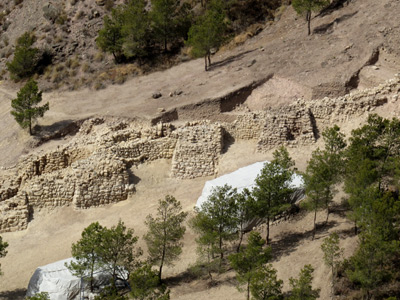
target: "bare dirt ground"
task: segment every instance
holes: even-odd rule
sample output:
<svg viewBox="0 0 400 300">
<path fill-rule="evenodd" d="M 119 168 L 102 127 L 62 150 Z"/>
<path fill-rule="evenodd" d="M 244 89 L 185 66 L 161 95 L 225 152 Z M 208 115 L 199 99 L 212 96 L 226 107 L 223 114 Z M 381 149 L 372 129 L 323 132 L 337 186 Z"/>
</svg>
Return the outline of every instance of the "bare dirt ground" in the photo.
<svg viewBox="0 0 400 300">
<path fill-rule="evenodd" d="M 97 115 L 149 118 L 156 116 L 159 108 L 168 109 L 220 96 L 256 80 L 263 79 L 274 73 L 274 81 L 269 82 L 263 87 L 265 92 L 254 96 L 252 103 L 256 106 L 282 105 L 293 100 L 295 96 L 312 97 L 341 94 L 345 92 L 345 87 L 352 77 L 357 76 L 350 88 L 373 86 L 399 71 L 398 46 L 400 38 L 398 19 L 400 8 L 396 0 L 352 0 L 350 5 L 324 16 L 315 18 L 312 23 L 313 28 L 319 28 L 318 33 L 306 37 L 306 23 L 289 8 L 278 22 L 265 28 L 259 35 L 233 50 L 217 54 L 213 57 L 214 65 L 210 72 L 203 72 L 203 60 L 194 60 L 164 71 L 133 79 L 120 86 L 112 86 L 100 91 L 85 90 L 73 92 L 44 94 L 44 100 L 50 102 L 50 110 L 40 122 L 43 127 L 50 127 L 70 121 Z M 38 266 L 44 265 L 70 256 L 70 244 L 78 239 L 82 230 L 92 222 L 99 221 L 104 225 L 113 226 L 120 218 L 141 237 L 145 232 L 144 222 L 146 215 L 155 211 L 157 200 L 170 193 L 181 201 L 185 210 L 192 211 L 205 181 L 212 178 L 200 178 L 192 180 L 178 180 L 169 177 L 170 161 L 163 160 L 143 165 L 132 171 L 140 180 L 136 186 L 137 192 L 128 200 L 113 205 L 85 210 L 75 210 L 69 207 L 38 213 L 25 231 L 1 234 L 10 245 L 7 256 L 1 260 L 3 275 L 0 282 L 0 299 L 22 299 L 30 277 Z M 342 238 L 341 243 L 346 249 L 345 255 L 350 255 L 356 244 L 356 239 L 348 233 L 351 227 L 339 207 L 328 224 L 320 229 L 314 242 L 310 240 L 311 216 L 306 213 L 272 228 L 273 247 L 277 257 L 273 263 L 288 289 L 288 277 L 296 276 L 303 265 L 309 263 L 315 267 L 314 286 L 321 289 L 321 299 L 329 299 L 329 272 L 322 262 L 322 254 L 319 249 L 322 239 L 329 232 L 338 230 Z M 0 86 L 0 166 L 9 166 L 15 163 L 21 155 L 38 150 L 31 147 L 33 139 L 20 130 L 10 115 L 10 101 L 16 93 L 9 84 L 3 82 Z M 235 274 L 231 272 L 220 277 L 220 285 L 209 290 L 205 281 L 199 280 L 187 283 L 180 283 L 172 287 L 172 299 L 243 299 L 243 295 L 236 290 L 232 279 Z M 255 152 L 255 144 L 251 142 L 239 142 L 230 146 L 227 152 L 222 155 L 219 168 L 219 176 L 254 162 L 271 158 L 271 153 L 261 154 Z M 196 261 L 194 234 L 188 229 L 183 255 L 176 265 L 165 269 L 165 276 L 176 276 Z M 300 170 L 304 170 L 308 157 L 318 144 L 289 150 Z M 392 103 L 377 111 L 386 116 L 397 116 L 400 109 Z M 340 125 L 347 133 L 364 120 L 364 116 Z M 44 144 L 40 148 L 50 148 L 65 141 L 61 139 Z M 156 90 L 164 94 L 160 99 L 152 99 L 152 95 Z M 169 98 L 169 93 L 181 89 L 183 94 Z M 381 54 L 371 60 L 374 51 L 379 48 Z M 378 67 L 366 69 L 369 65 Z M 322 221 L 325 215 L 319 214 Z M 139 244 L 144 247 L 142 239 Z"/>
</svg>

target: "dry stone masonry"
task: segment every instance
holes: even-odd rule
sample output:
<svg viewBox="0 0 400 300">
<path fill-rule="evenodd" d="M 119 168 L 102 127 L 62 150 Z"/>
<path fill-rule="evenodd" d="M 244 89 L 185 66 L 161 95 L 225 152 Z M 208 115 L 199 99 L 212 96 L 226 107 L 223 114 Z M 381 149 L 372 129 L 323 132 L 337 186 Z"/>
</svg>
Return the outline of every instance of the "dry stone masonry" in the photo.
<svg viewBox="0 0 400 300">
<path fill-rule="evenodd" d="M 329 124 L 346 121 L 353 116 L 369 112 L 389 101 L 397 101 L 400 93 L 400 74 L 393 79 L 373 89 L 358 91 L 342 97 L 308 101 L 299 100 L 288 106 L 268 109 L 264 111 L 246 112 L 235 115 L 236 120 L 230 123 L 215 123 L 208 121 L 199 121 L 187 123 L 177 128 L 170 124 L 162 123 L 152 126 L 141 121 L 113 118 L 92 118 L 81 123 L 79 131 L 69 143 L 52 151 L 42 152 L 22 158 L 16 166 L 0 173 L 0 232 L 22 230 L 26 228 L 33 213 L 41 209 L 50 209 L 61 206 L 72 206 L 77 209 L 89 208 L 125 200 L 136 189 L 130 181 L 130 168 L 134 165 L 159 159 L 171 159 L 171 176 L 182 179 L 216 175 L 220 156 L 226 139 L 237 140 L 257 140 L 257 151 L 263 152 L 280 145 L 293 146 L 312 143 L 316 140 L 315 133 L 319 124 Z"/>
<path fill-rule="evenodd" d="M 215 175 L 217 171 L 217 167 L 220 154 L 223 148 L 223 129 L 221 125 L 208 122 L 194 122 L 192 123 L 187 123 L 185 127 L 178 129 L 176 132 L 178 139 L 173 157 L 171 175 L 178 178 L 186 179 L 198 177 Z"/>
</svg>

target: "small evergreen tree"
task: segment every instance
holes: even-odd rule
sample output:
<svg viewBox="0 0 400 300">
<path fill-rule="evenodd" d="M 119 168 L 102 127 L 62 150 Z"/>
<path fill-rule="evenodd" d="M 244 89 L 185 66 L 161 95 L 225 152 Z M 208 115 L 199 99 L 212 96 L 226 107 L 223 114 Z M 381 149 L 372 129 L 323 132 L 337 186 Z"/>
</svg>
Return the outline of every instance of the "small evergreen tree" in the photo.
<svg viewBox="0 0 400 300">
<path fill-rule="evenodd" d="M 171 265 L 179 256 L 181 254 L 183 245 L 181 241 L 186 230 L 183 224 L 187 216 L 187 212 L 182 212 L 182 205 L 173 196 L 167 195 L 164 200 L 159 200 L 159 205 L 157 211 L 157 215 L 155 218 L 151 215 L 147 216 L 146 223 L 148 231 L 144 238 L 148 247 L 149 255 L 149 259 L 152 264 L 159 264 L 159 269 L 158 276 L 160 283 L 164 264 Z"/>
<path fill-rule="evenodd" d="M 314 270 L 312 266 L 308 264 L 303 267 L 300 272 L 298 279 L 290 278 L 289 280 L 291 288 L 292 288 L 291 293 L 289 300 L 316 300 L 319 296 L 319 290 L 312 289 L 312 282 L 313 278 L 312 274 Z"/>
<path fill-rule="evenodd" d="M 251 192 L 246 188 L 239 194 L 237 194 L 236 201 L 236 206 L 237 210 L 236 214 L 238 226 L 239 234 L 239 242 L 237 248 L 237 252 L 239 252 L 241 247 L 241 244 L 243 240 L 243 237 L 245 233 L 245 227 L 248 221 L 250 221 L 253 215 L 252 214 L 251 206 L 254 201 L 252 198 Z"/>
<path fill-rule="evenodd" d="M 101 257 L 97 254 L 101 251 L 99 248 L 102 242 L 105 229 L 97 222 L 91 224 L 86 228 L 82 231 L 81 238 L 78 242 L 72 244 L 72 248 L 71 253 L 75 261 L 71 261 L 68 265 L 67 263 L 66 266 L 71 272 L 75 276 L 83 278 L 89 281 L 91 291 L 94 292 L 94 273 L 99 270 L 102 266 L 102 262 Z"/>
<path fill-rule="evenodd" d="M 98 32 L 98 36 L 96 40 L 97 45 L 100 49 L 104 51 L 112 54 L 116 63 L 118 63 L 121 61 L 123 42 L 122 28 L 124 19 L 123 18 L 123 11 L 121 7 L 116 8 L 112 9 L 111 17 L 107 16 L 104 17 L 104 24 L 102 29 Z"/>
<path fill-rule="evenodd" d="M 142 250 L 139 248 L 135 250 L 135 246 L 138 240 L 138 236 L 134 236 L 134 230 L 126 227 L 122 221 L 120 220 L 117 225 L 105 230 L 102 234 L 102 241 L 98 248 L 98 254 L 101 258 L 102 270 L 112 277 L 112 287 L 116 288 L 115 284 L 117 279 L 128 280 L 129 278 L 129 273 L 136 269 L 139 265 L 138 257 L 142 255 Z"/>
<path fill-rule="evenodd" d="M 8 247 L 8 243 L 7 242 L 3 242 L 3 240 L 1 236 L 0 237 L 0 258 L 6 256 L 7 252 L 6 248 Z M 0 275 L 2 275 L 1 268 L 1 263 L 0 266 Z"/>
<path fill-rule="evenodd" d="M 293 171 L 289 169 L 294 165 L 294 163 L 285 147 L 281 147 L 273 153 L 274 158 L 270 163 L 266 163 L 260 173 L 255 180 L 256 184 L 253 190 L 254 201 L 252 205 L 254 214 L 261 218 L 265 219 L 267 226 L 267 230 L 266 241 L 269 242 L 270 228 L 270 220 L 277 214 L 290 206 L 289 203 L 291 193 L 292 194 L 293 190 L 291 186 L 291 179 L 293 175 Z"/>
<path fill-rule="evenodd" d="M 36 48 L 32 47 L 35 40 L 35 36 L 30 32 L 26 32 L 17 39 L 13 60 L 7 63 L 6 65 L 13 79 L 17 80 L 28 77 L 34 74 L 39 59 L 38 55 L 40 51 Z"/>
<path fill-rule="evenodd" d="M 42 106 L 37 106 L 42 100 L 42 92 L 38 88 L 36 81 L 30 79 L 25 86 L 21 88 L 17 95 L 16 99 L 11 100 L 11 105 L 13 110 L 11 112 L 18 124 L 23 128 L 29 128 L 30 135 L 32 135 L 32 122 L 39 117 L 43 117 L 44 113 L 49 109 L 49 102 Z"/>
<path fill-rule="evenodd" d="M 134 299 L 147 300 L 166 300 L 170 299 L 169 293 L 169 289 L 164 285 L 160 285 L 159 280 L 158 272 L 152 270 L 150 265 L 146 264 L 141 267 L 135 270 L 130 276 L 131 295 Z"/>
<path fill-rule="evenodd" d="M 339 236 L 336 232 L 331 234 L 326 238 L 323 241 L 321 248 L 323 252 L 325 265 L 326 264 L 331 270 L 332 279 L 331 286 L 332 290 L 331 292 L 333 297 L 333 288 L 334 286 L 337 269 L 341 261 L 341 260 L 343 253 L 343 249 L 340 248 L 339 243 Z"/>
<path fill-rule="evenodd" d="M 318 11 L 330 4 L 329 0 L 292 0 L 292 5 L 296 12 L 301 15 L 305 13 L 306 15 L 306 19 L 308 26 L 308 35 L 312 34 L 311 33 L 311 15 L 313 11 Z"/>
<path fill-rule="evenodd" d="M 221 0 L 213 0 L 208 7 L 208 8 L 203 16 L 199 18 L 198 22 L 191 27 L 188 34 L 188 45 L 193 46 L 192 53 L 195 57 L 204 57 L 205 61 L 205 70 L 207 71 L 209 66 L 211 65 L 211 49 L 220 47 L 224 39 L 224 34 L 226 30 L 225 18 L 226 16 L 223 4 Z"/>
<path fill-rule="evenodd" d="M 135 57 L 140 59 L 146 55 L 147 53 L 146 47 L 148 43 L 149 35 L 149 18 L 148 13 L 146 9 L 146 0 L 128 0 L 127 4 L 123 7 L 124 13 L 124 22 L 122 27 L 123 43 L 123 52 L 126 57 L 131 58 Z"/>
<path fill-rule="evenodd" d="M 202 242 L 203 237 L 209 242 L 212 237 L 212 247 L 219 253 L 221 261 L 224 258 L 225 246 L 226 241 L 231 241 L 237 239 L 237 219 L 234 217 L 237 210 L 236 203 L 236 189 L 232 189 L 229 185 L 224 185 L 224 186 L 213 189 L 212 193 L 202 205 L 200 210 L 197 210 L 197 214 L 192 222 L 192 225 L 196 231 L 200 233 L 200 238 L 198 242 Z"/>
<path fill-rule="evenodd" d="M 266 248 L 264 247 L 266 242 L 263 240 L 258 232 L 253 231 L 250 234 L 247 247 L 239 253 L 231 254 L 228 258 L 232 266 L 235 270 L 237 274 L 238 286 L 239 291 L 242 291 L 241 286 L 246 284 L 247 298 L 249 300 L 250 298 L 250 284 L 257 268 L 260 268 L 263 264 L 267 263 L 271 256 L 271 251 L 270 247 Z"/>
<path fill-rule="evenodd" d="M 279 300 L 283 299 L 282 290 L 283 281 L 278 279 L 276 273 L 278 272 L 273 268 L 271 264 L 268 264 L 257 269 L 254 273 L 250 283 L 250 288 L 252 299 L 257 300 Z"/>
<path fill-rule="evenodd" d="M 156 39 L 164 45 L 164 51 L 167 51 L 167 43 L 176 36 L 177 30 L 177 12 L 180 2 L 179 0 L 151 0 L 152 5 L 151 18 L 153 30 L 155 34 Z"/>
</svg>

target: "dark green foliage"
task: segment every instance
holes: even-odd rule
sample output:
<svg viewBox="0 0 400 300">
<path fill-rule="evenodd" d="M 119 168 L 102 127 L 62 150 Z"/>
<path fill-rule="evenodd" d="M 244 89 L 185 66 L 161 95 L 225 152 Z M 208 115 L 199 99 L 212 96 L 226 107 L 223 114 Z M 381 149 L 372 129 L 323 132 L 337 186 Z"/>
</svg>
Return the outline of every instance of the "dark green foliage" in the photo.
<svg viewBox="0 0 400 300">
<path fill-rule="evenodd" d="M 36 295 L 30 297 L 26 297 L 26 300 L 50 300 L 49 294 L 46 292 L 42 292 L 35 294 Z"/>
<path fill-rule="evenodd" d="M 333 294 L 333 288 L 336 276 L 336 273 L 339 266 L 340 265 L 343 253 L 343 249 L 340 248 L 339 243 L 339 237 L 337 233 L 336 232 L 331 234 L 326 238 L 323 241 L 321 248 L 323 252 L 323 256 L 325 264 L 331 269 L 332 277 L 332 296 Z"/>
<path fill-rule="evenodd" d="M 129 276 L 126 276 L 126 271 L 130 272 L 139 266 L 137 259 L 142 253 L 140 248 L 135 251 L 135 245 L 138 241 L 138 237 L 134 235 L 134 230 L 126 227 L 122 221 L 119 221 L 117 225 L 105 230 L 102 236 L 102 241 L 99 248 L 98 253 L 102 261 L 102 270 L 111 275 L 114 280 L 113 282 L 118 279 L 128 280 Z"/>
<path fill-rule="evenodd" d="M 365 294 L 367 299 L 370 299 L 372 290 L 379 287 L 382 283 L 388 282 L 395 276 L 398 271 L 395 266 L 399 264 L 400 250 L 400 242 L 397 240 L 384 240 L 378 235 L 366 234 L 362 234 L 359 247 L 355 254 L 350 259 L 350 267 L 346 270 L 350 280 L 362 288 Z"/>
<path fill-rule="evenodd" d="M 279 300 L 283 299 L 282 290 L 283 281 L 278 279 L 276 274 L 277 272 L 270 263 L 257 269 L 254 273 L 250 283 L 250 290 L 252 297 L 252 299 L 257 300 Z"/>
<path fill-rule="evenodd" d="M 84 230 L 81 235 L 81 239 L 77 242 L 72 244 L 71 253 L 75 260 L 70 263 L 66 265 L 73 275 L 78 277 L 82 277 L 89 281 L 90 285 L 90 289 L 93 293 L 94 288 L 93 281 L 93 276 L 95 272 L 101 269 L 103 262 L 98 254 L 100 251 L 99 247 L 100 247 L 103 239 L 103 235 L 106 229 L 97 222 L 91 224 L 86 228 Z"/>
<path fill-rule="evenodd" d="M 160 285 L 159 280 L 158 272 L 152 270 L 150 265 L 145 264 L 141 267 L 135 270 L 130 276 L 131 295 L 134 299 L 149 300 L 166 300 L 170 299 L 169 291 L 165 285 Z"/>
<path fill-rule="evenodd" d="M 251 220 L 253 216 L 253 212 L 251 208 L 252 204 L 253 202 L 254 204 L 254 199 L 253 199 L 250 191 L 246 188 L 239 194 L 237 194 L 236 199 L 236 216 L 239 232 L 239 242 L 237 248 L 237 252 L 239 252 L 245 231 L 245 225 Z"/>
<path fill-rule="evenodd" d="M 225 20 L 226 16 L 224 5 L 221 0 L 213 0 L 209 5 L 204 15 L 200 17 L 196 23 L 189 29 L 187 44 L 193 47 L 192 54 L 196 57 L 205 57 L 205 70 L 207 71 L 209 66 L 211 65 L 211 49 L 220 47 L 224 39 L 224 35 L 226 28 Z"/>
<path fill-rule="evenodd" d="M 87 276 L 87 280 L 91 282 L 91 288 L 93 288 L 93 273 L 98 271 L 107 274 L 111 277 L 110 287 L 103 293 L 104 299 L 110 299 L 106 296 L 115 294 L 117 300 L 119 296 L 115 284 L 117 279 L 128 280 L 130 273 L 138 267 L 139 263 L 137 259 L 142 253 L 141 248 L 135 249 L 135 245 L 138 241 L 138 237 L 133 235 L 133 229 L 128 229 L 121 220 L 117 225 L 110 228 L 103 227 L 97 222 L 90 225 L 83 231 L 81 239 L 72 245 L 72 256 L 77 261 L 66 266 L 77 276 Z"/>
<path fill-rule="evenodd" d="M 400 253 L 399 228 L 400 202 L 397 193 L 393 191 L 398 183 L 398 178 L 400 151 L 400 123 L 398 119 L 388 120 L 375 115 L 370 115 L 366 125 L 353 131 L 346 154 L 345 190 L 349 197 L 348 201 L 352 211 L 349 216 L 356 224 L 356 231 L 360 232 L 359 239 L 359 248 L 349 260 L 346 272 L 351 281 L 362 289 L 366 297 L 370 299 L 375 290 L 379 290 L 381 285 L 398 278 L 398 269 Z"/>
<path fill-rule="evenodd" d="M 339 126 L 335 126 L 327 129 L 323 132 L 323 136 L 325 144 L 325 149 L 323 150 L 318 149 L 312 153 L 312 156 L 307 166 L 306 171 L 303 175 L 307 200 L 306 207 L 314 211 L 314 224 L 313 239 L 316 231 L 316 216 L 318 209 L 327 209 L 327 215 L 326 222 L 328 221 L 329 213 L 329 207 L 334 195 L 336 192 L 334 186 L 339 183 L 342 177 L 344 162 L 344 150 L 346 146 L 344 139 L 344 135 L 340 132 Z"/>
<path fill-rule="evenodd" d="M 197 211 L 197 215 L 192 222 L 192 225 L 196 231 L 200 233 L 200 236 L 198 240 L 199 244 L 210 244 L 213 250 L 219 253 L 221 259 L 223 259 L 225 250 L 225 243 L 237 239 L 237 223 L 236 218 L 234 218 L 236 211 L 236 190 L 225 184 L 223 187 L 216 187 L 207 200 L 207 201 L 202 204 L 201 209 Z"/>
<path fill-rule="evenodd" d="M 289 280 L 291 288 L 291 295 L 288 300 L 316 300 L 319 296 L 319 290 L 314 290 L 312 287 L 312 282 L 313 278 L 312 274 L 314 270 L 311 265 L 305 265 L 301 270 L 298 279 L 290 278 Z"/>
<path fill-rule="evenodd" d="M 113 285 L 109 285 L 102 289 L 99 295 L 95 296 L 94 300 L 128 300 L 127 296 L 123 295 L 120 294 L 117 288 Z"/>
<path fill-rule="evenodd" d="M 308 35 L 312 34 L 311 33 L 311 13 L 320 10 L 331 3 L 330 2 L 329 0 L 292 0 L 292 5 L 296 12 L 301 15 L 305 13 L 306 14 L 306 18 L 308 25 Z"/>
<path fill-rule="evenodd" d="M 32 47 L 35 40 L 35 36 L 29 32 L 25 32 L 22 36 L 17 39 L 13 60 L 6 64 L 9 71 L 13 79 L 17 80 L 28 77 L 34 74 L 39 60 L 39 49 Z"/>
<path fill-rule="evenodd" d="M 182 239 L 186 229 L 183 225 L 183 223 L 187 216 L 187 212 L 182 212 L 182 206 L 174 197 L 167 195 L 164 200 L 159 200 L 159 205 L 157 211 L 157 215 L 155 218 L 151 215 L 147 216 L 146 223 L 149 232 L 144 237 L 148 248 L 149 256 L 149 261 L 153 264 L 159 264 L 159 270 L 158 275 L 160 283 L 164 264 L 171 265 L 181 254 L 183 245 Z"/>
<path fill-rule="evenodd" d="M 123 22 L 123 16 L 121 8 L 117 8 L 112 10 L 111 17 L 107 16 L 104 17 L 104 23 L 103 28 L 99 31 L 98 36 L 96 40 L 97 45 L 100 49 L 113 55 L 116 63 L 118 63 L 121 59 L 122 54 L 123 38 L 122 31 L 121 33 Z"/>
<path fill-rule="evenodd" d="M 7 242 L 3 242 L 3 240 L 1 236 L 0 237 L 0 258 L 6 256 L 7 252 L 6 248 L 8 247 L 8 243 Z M 1 268 L 1 264 L 0 267 L 0 275 L 2 275 Z"/>
<path fill-rule="evenodd" d="M 247 299 L 251 298 L 250 297 L 250 283 L 252 279 L 257 268 L 260 268 L 263 264 L 267 263 L 271 256 L 271 249 L 264 247 L 266 242 L 267 241 L 263 240 L 258 232 L 251 232 L 248 241 L 247 247 L 243 250 L 235 254 L 231 254 L 228 258 L 232 267 L 237 273 L 237 279 L 239 284 L 238 288 L 241 290 L 240 286 L 247 284 Z"/>
<path fill-rule="evenodd" d="M 14 117 L 18 124 L 23 128 L 29 128 L 30 135 L 32 135 L 32 122 L 39 117 L 43 117 L 44 113 L 49 109 L 49 102 L 42 106 L 36 106 L 41 102 L 42 98 L 42 92 L 38 88 L 36 81 L 30 79 L 25 86 L 21 88 L 17 94 L 17 98 L 12 100 L 11 103 L 12 109 L 11 113 Z"/>
<path fill-rule="evenodd" d="M 176 17 L 179 4 L 179 1 L 175 0 L 151 0 L 152 5 L 151 18 L 153 31 L 156 39 L 159 43 L 163 44 L 165 52 L 167 49 L 167 42 L 176 37 L 177 29 L 177 21 Z"/>
<path fill-rule="evenodd" d="M 123 7 L 123 11 L 124 21 L 122 28 L 123 42 L 123 52 L 126 57 L 130 58 L 132 57 L 139 58 L 143 57 L 147 54 L 146 47 L 148 45 L 149 31 L 150 26 L 148 13 L 145 8 L 146 6 L 146 0 L 129 0 L 127 4 Z"/>
<path fill-rule="evenodd" d="M 268 244 L 270 231 L 269 224 L 271 219 L 276 215 L 289 207 L 290 196 L 293 192 L 293 188 L 291 186 L 291 179 L 293 175 L 293 171 L 289 169 L 294 165 L 294 163 L 287 152 L 286 148 L 282 147 L 273 153 L 274 158 L 270 163 L 266 163 L 256 179 L 256 184 L 253 191 L 254 200 L 252 205 L 254 214 L 261 218 L 266 220 L 267 228 L 267 234 L 266 239 Z"/>
</svg>

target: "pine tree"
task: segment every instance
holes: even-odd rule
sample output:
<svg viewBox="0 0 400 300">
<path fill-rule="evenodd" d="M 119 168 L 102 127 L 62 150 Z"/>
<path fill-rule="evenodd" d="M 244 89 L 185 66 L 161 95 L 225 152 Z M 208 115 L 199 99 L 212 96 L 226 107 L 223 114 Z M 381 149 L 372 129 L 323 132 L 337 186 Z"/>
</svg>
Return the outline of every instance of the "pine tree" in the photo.
<svg viewBox="0 0 400 300">
<path fill-rule="evenodd" d="M 143 266 L 135 270 L 130 276 L 130 284 L 131 290 L 130 295 L 135 299 L 146 300 L 144 299 L 153 300 L 166 300 L 170 299 L 169 293 L 170 293 L 169 289 L 164 285 L 160 285 L 159 281 L 158 272 L 152 270 L 150 264 L 144 264 Z"/>
<path fill-rule="evenodd" d="M 205 70 L 207 71 L 209 66 L 211 66 L 211 49 L 220 47 L 224 39 L 224 34 L 226 30 L 224 5 L 221 0 L 213 0 L 208 7 L 208 8 L 203 16 L 199 18 L 198 22 L 191 27 L 188 34 L 188 45 L 193 46 L 192 53 L 195 57 L 204 57 L 205 61 Z"/>
<path fill-rule="evenodd" d="M 111 17 L 107 16 L 104 17 L 104 23 L 103 27 L 99 32 L 96 41 L 97 46 L 103 51 L 108 52 L 112 54 L 116 63 L 121 61 L 123 41 L 122 28 L 124 20 L 122 7 L 117 7 L 112 10 Z"/>
<path fill-rule="evenodd" d="M 77 242 L 72 244 L 72 248 L 71 253 L 75 261 L 71 261 L 68 265 L 67 263 L 66 266 L 75 276 L 83 278 L 88 279 L 90 284 L 90 289 L 93 293 L 94 289 L 94 273 L 100 269 L 103 263 L 100 256 L 98 254 L 100 250 L 99 248 L 102 242 L 105 229 L 97 222 L 91 224 L 86 228 L 84 230 L 81 235 L 81 239 Z"/>
<path fill-rule="evenodd" d="M 6 64 L 9 72 L 11 73 L 11 77 L 16 80 L 26 78 L 34 74 L 37 65 L 39 60 L 39 50 L 32 46 L 35 40 L 35 36 L 30 32 L 26 32 L 17 39 L 13 60 Z"/>
<path fill-rule="evenodd" d="M 156 39 L 162 43 L 164 47 L 164 51 L 167 51 L 167 43 L 176 36 L 177 30 L 177 12 L 179 5 L 179 0 L 151 0 L 152 5 L 151 18 L 153 30 L 155 34 Z"/>
<path fill-rule="evenodd" d="M 140 59 L 146 55 L 147 53 L 146 47 L 148 43 L 149 33 L 149 18 L 148 13 L 146 9 L 146 0 L 128 0 L 128 2 L 124 8 L 124 22 L 122 27 L 123 43 L 123 47 L 122 47 L 124 55 L 129 58 L 138 58 Z"/>
<path fill-rule="evenodd" d="M 312 282 L 313 278 L 312 274 L 314 270 L 312 266 L 308 264 L 303 267 L 300 272 L 298 279 L 290 278 L 289 281 L 291 288 L 292 288 L 291 293 L 289 300 L 316 300 L 319 296 L 319 290 L 314 290 L 312 287 Z"/>
<path fill-rule="evenodd" d="M 250 298 L 250 284 L 257 268 L 260 268 L 263 264 L 267 263 L 271 256 L 271 251 L 270 247 L 266 248 L 264 247 L 266 242 L 267 241 L 263 240 L 258 232 L 254 231 L 250 233 L 247 246 L 246 248 L 238 253 L 232 254 L 228 257 L 231 265 L 237 274 L 238 288 L 241 292 L 243 290 L 239 287 L 246 284 L 247 298 L 249 300 Z"/>
<path fill-rule="evenodd" d="M 320 209 L 326 209 L 327 213 L 326 221 L 327 223 L 330 211 L 330 205 L 336 192 L 334 188 L 336 184 L 338 184 L 342 178 L 344 162 L 344 150 L 346 146 L 344 139 L 344 135 L 340 132 L 340 128 L 335 125 L 334 127 L 326 129 L 323 134 L 325 145 L 325 149 L 323 150 L 318 149 L 314 151 L 303 176 L 305 184 L 305 189 L 308 201 L 305 206 L 314 212 L 313 240 L 316 232 L 316 221 L 317 211 Z"/>
<path fill-rule="evenodd" d="M 306 18 L 308 26 L 308 35 L 312 34 L 311 33 L 311 15 L 313 11 L 318 11 L 330 4 L 329 0 L 292 0 L 292 5 L 295 10 L 298 14 L 301 14 L 306 13 Z"/>
<path fill-rule="evenodd" d="M 331 270 L 332 279 L 331 286 L 332 290 L 331 292 L 333 297 L 333 291 L 335 280 L 336 274 L 339 264 L 340 264 L 343 253 L 343 249 L 339 247 L 339 237 L 337 233 L 336 232 L 331 234 L 326 238 L 323 241 L 321 248 L 323 252 L 325 265 L 326 264 Z"/>
<path fill-rule="evenodd" d="M 283 281 L 277 278 L 277 271 L 273 268 L 271 264 L 269 264 L 259 268 L 255 271 L 250 283 L 250 290 L 252 297 L 252 299 L 257 300 L 279 300 L 283 299 L 282 290 Z"/>
<path fill-rule="evenodd" d="M 256 184 L 253 190 L 254 201 L 252 205 L 254 214 L 261 218 L 265 219 L 267 226 L 267 230 L 266 241 L 269 242 L 270 228 L 270 220 L 279 213 L 290 206 L 289 202 L 293 189 L 291 186 L 291 179 L 293 175 L 293 171 L 290 169 L 294 164 L 287 151 L 283 146 L 273 153 L 274 158 L 270 163 L 266 163 L 260 173 L 255 180 Z"/>
<path fill-rule="evenodd" d="M 157 211 L 157 215 L 155 218 L 151 215 L 147 216 L 146 223 L 148 230 L 147 234 L 144 237 L 148 248 L 149 258 L 152 264 L 159 264 L 158 278 L 161 283 L 162 269 L 165 264 L 170 265 L 176 260 L 177 260 L 182 251 L 182 239 L 186 230 L 183 224 L 187 216 L 187 212 L 182 212 L 182 206 L 174 197 L 167 195 L 164 200 L 159 200 L 159 205 Z"/>
<path fill-rule="evenodd" d="M 17 95 L 16 99 L 11 100 L 11 105 L 13 110 L 11 112 L 18 124 L 23 128 L 29 128 L 30 135 L 32 135 L 32 122 L 39 117 L 43 117 L 44 113 L 49 109 L 49 102 L 42 106 L 37 106 L 42 100 L 42 92 L 38 88 L 36 81 L 30 79 L 25 86 L 21 88 Z"/>
</svg>

